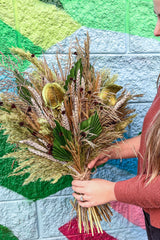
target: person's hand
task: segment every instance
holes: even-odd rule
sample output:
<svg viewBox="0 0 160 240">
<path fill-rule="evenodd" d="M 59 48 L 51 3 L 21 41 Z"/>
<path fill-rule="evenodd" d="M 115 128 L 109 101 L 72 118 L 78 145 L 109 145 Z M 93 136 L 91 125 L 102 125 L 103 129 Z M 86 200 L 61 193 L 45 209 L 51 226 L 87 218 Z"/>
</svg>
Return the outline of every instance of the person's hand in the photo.
<svg viewBox="0 0 160 240">
<path fill-rule="evenodd" d="M 90 207 L 99 205 L 107 203 L 111 201 L 115 201 L 116 199 L 114 192 L 114 190 L 115 182 L 111 182 L 106 180 L 100 179 L 94 179 L 86 181 L 73 180 L 72 183 L 72 188 L 74 192 L 72 195 L 76 198 L 80 206 L 85 207 Z"/>
<path fill-rule="evenodd" d="M 109 160 L 109 156 L 105 155 L 107 154 L 102 153 L 100 154 L 88 164 L 88 168 L 91 169 L 94 167 L 96 167 L 108 161 Z"/>
</svg>

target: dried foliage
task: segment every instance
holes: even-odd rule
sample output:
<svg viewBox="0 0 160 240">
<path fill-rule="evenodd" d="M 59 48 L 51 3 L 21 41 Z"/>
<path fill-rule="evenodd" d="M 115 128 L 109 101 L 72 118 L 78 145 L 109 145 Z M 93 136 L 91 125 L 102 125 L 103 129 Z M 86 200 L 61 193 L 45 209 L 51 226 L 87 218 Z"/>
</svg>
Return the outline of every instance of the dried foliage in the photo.
<svg viewBox="0 0 160 240">
<path fill-rule="evenodd" d="M 63 175 L 71 175 L 77 179 L 90 179 L 90 173 L 87 169 L 87 164 L 102 151 L 111 145 L 118 138 L 122 137 L 126 127 L 132 120 L 135 115 L 131 114 L 135 111 L 127 107 L 129 100 L 137 97 L 123 90 L 121 86 L 114 84 L 117 79 L 117 75 L 110 76 L 109 70 L 104 70 L 96 73 L 94 67 L 90 64 L 89 45 L 89 35 L 84 42 L 84 48 L 79 45 L 79 41 L 77 40 L 75 56 L 77 58 L 73 65 L 71 50 L 69 52 L 67 64 L 64 70 L 57 55 L 57 59 L 58 71 L 53 65 L 53 72 L 49 67 L 45 59 L 41 60 L 37 59 L 35 55 L 17 48 L 12 48 L 12 53 L 31 62 L 33 70 L 28 73 L 22 73 L 15 67 L 2 68 L 1 74 L 7 76 L 1 80 L 0 87 L 3 92 L 0 96 L 0 119 L 1 127 L 8 136 L 8 142 L 17 145 L 16 151 L 4 157 L 14 157 L 20 165 L 15 169 L 13 174 L 18 175 L 28 172 L 30 173 L 29 177 L 25 180 L 24 184 L 40 179 L 43 181 L 52 181 L 53 184 Z M 82 209 L 75 200 L 73 205 L 77 213 L 79 221 L 79 228 L 81 233 L 81 222 L 83 222 L 86 231 L 88 232 L 90 222 L 92 233 L 94 224 L 98 231 L 102 231 L 100 225 L 101 215 L 105 220 L 110 220 L 110 210 L 108 205 L 86 209 Z M 8 91 L 11 87 L 12 91 Z"/>
</svg>

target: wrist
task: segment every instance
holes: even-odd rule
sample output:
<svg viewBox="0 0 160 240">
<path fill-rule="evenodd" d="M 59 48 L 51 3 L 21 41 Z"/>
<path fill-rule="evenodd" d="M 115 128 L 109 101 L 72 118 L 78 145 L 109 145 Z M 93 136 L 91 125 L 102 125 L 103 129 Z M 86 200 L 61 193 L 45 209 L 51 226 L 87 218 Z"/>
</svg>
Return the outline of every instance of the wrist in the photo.
<svg viewBox="0 0 160 240">
<path fill-rule="evenodd" d="M 114 145 L 108 148 L 107 150 L 108 158 L 111 159 L 119 159 L 120 157 L 119 148 L 117 144 L 115 145 Z"/>
<path fill-rule="evenodd" d="M 116 182 L 112 182 L 112 187 L 111 194 L 111 198 L 112 200 L 110 201 L 116 201 L 117 200 L 115 194 L 115 186 Z"/>
<path fill-rule="evenodd" d="M 114 201 L 116 201 L 117 200 L 115 194 L 115 186 L 116 182 L 112 182 L 105 180 L 106 182 L 106 193 L 107 195 L 106 196 L 107 202 Z"/>
</svg>

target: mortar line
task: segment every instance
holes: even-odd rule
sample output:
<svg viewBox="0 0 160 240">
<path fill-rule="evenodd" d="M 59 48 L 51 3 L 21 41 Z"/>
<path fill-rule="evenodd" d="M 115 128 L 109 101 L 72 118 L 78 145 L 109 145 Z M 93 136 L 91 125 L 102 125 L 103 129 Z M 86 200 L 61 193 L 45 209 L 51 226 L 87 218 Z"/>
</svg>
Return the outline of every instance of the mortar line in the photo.
<svg viewBox="0 0 160 240">
<path fill-rule="evenodd" d="M 41 223 L 40 225 L 39 212 L 38 214 L 39 210 L 38 212 L 37 200 L 35 203 L 36 215 L 37 231 L 38 233 L 38 240 L 40 237 L 40 227 Z"/>
<path fill-rule="evenodd" d="M 30 199 L 25 198 L 27 199 L 12 199 L 0 200 L 0 203 L 11 202 L 23 202 L 34 203 L 35 202 L 34 200 Z M 72 195 L 70 194 L 66 195 L 61 195 L 49 196 L 44 199 L 52 199 L 56 198 L 65 197 L 63 198 L 69 197 Z M 36 200 L 36 201 L 40 200 L 44 200 L 43 199 L 40 199 Z"/>
<path fill-rule="evenodd" d="M 91 55 L 89 56 L 94 55 L 100 55 L 98 56 L 104 55 L 109 56 L 113 56 L 117 57 L 118 56 L 123 56 L 121 57 L 126 56 L 160 56 L 160 51 L 159 53 L 155 52 L 147 52 L 149 53 L 145 52 L 147 53 L 143 52 L 137 52 L 131 53 L 133 52 L 125 53 L 119 53 L 105 52 L 107 53 L 102 52 L 102 53 L 93 52 L 89 54 Z M 47 52 L 47 51 L 43 54 L 46 55 L 57 55 L 55 52 Z M 58 55 L 63 55 L 68 55 L 68 52 L 64 52 L 66 53 L 58 53 Z"/>
</svg>

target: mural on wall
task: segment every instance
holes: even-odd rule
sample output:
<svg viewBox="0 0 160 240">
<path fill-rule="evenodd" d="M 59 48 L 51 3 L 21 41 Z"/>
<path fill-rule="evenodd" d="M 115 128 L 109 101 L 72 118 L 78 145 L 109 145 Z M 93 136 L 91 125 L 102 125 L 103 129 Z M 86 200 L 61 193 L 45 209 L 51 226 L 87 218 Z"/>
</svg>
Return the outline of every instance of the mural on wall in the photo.
<svg viewBox="0 0 160 240">
<path fill-rule="evenodd" d="M 10 56 L 10 59 L 17 64 L 16 59 L 11 55 L 9 50 L 12 46 L 23 48 L 40 57 L 44 54 L 49 64 L 53 62 L 57 49 L 62 55 L 66 54 L 70 45 L 74 42 L 76 36 L 82 44 L 88 30 L 91 40 L 91 45 L 90 50 L 92 62 L 96 62 L 97 69 L 104 67 L 110 68 L 112 72 L 119 74 L 119 81 L 121 85 L 128 84 L 128 88 L 139 93 L 150 91 L 149 97 L 145 95 L 139 103 L 130 103 L 137 105 L 137 109 L 140 113 L 126 133 L 126 137 L 131 137 L 136 135 L 140 132 L 144 116 L 151 103 L 156 91 L 154 84 L 150 89 L 150 79 L 153 83 L 158 75 L 160 61 L 157 56 L 152 57 L 150 53 L 160 53 L 160 44 L 158 39 L 153 36 L 153 31 L 156 19 L 153 13 L 153 5 L 152 0 L 143 0 L 139 2 L 138 0 L 123 0 L 119 1 L 109 0 L 90 0 L 86 1 L 70 0 L 0 0 L 0 50 L 3 54 L 4 65 L 5 63 L 5 56 Z M 8 177 L 11 172 L 16 168 L 17 164 L 14 159 L 4 159 L 3 155 L 14 150 L 14 146 L 9 145 L 6 138 L 1 130 L 0 135 L 1 144 L 0 149 L 0 211 L 3 217 L 0 222 L 0 224 L 12 230 L 13 236 L 6 238 L 8 231 L 3 231 L 4 239 L 32 240 L 49 238 L 50 239 L 104 239 L 108 240 L 117 239 L 123 240 L 132 238 L 147 239 L 144 228 L 143 214 L 140 208 L 133 206 L 116 202 L 111 203 L 113 210 L 113 219 L 111 225 L 106 226 L 106 222 L 102 223 L 104 231 L 103 236 L 98 234 L 92 237 L 91 234 L 79 236 L 75 218 L 69 223 L 71 208 L 69 201 L 72 191 L 70 187 L 72 179 L 68 176 L 63 177 L 55 184 L 38 181 L 27 185 L 23 185 L 24 179 L 27 178 L 27 174 L 23 176 L 16 176 Z M 135 176 L 137 169 L 137 159 L 122 160 L 124 161 L 116 160 L 109 161 L 103 168 L 99 168 L 95 177 L 103 178 L 114 181 L 123 180 Z M 27 71 L 30 63 L 24 60 L 22 70 Z M 139 78 L 146 82 L 145 87 L 138 82 Z M 14 205 L 16 200 L 19 205 Z M 147 57 L 142 54 L 148 53 Z M 6 76 L 1 75 L 0 79 Z M 15 212 L 17 220 L 15 220 Z"/>
</svg>

